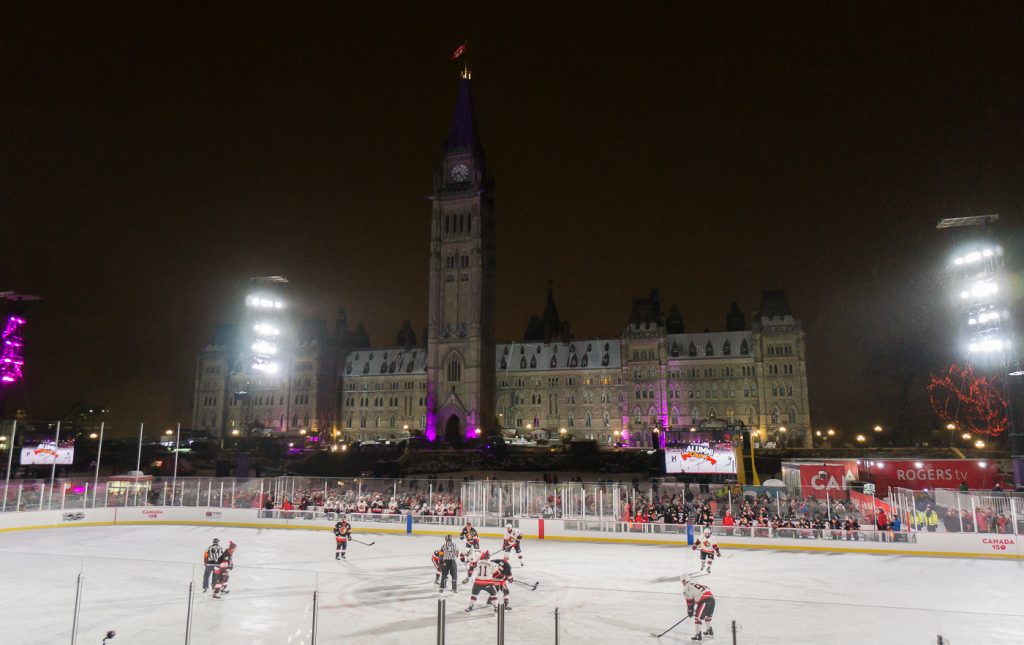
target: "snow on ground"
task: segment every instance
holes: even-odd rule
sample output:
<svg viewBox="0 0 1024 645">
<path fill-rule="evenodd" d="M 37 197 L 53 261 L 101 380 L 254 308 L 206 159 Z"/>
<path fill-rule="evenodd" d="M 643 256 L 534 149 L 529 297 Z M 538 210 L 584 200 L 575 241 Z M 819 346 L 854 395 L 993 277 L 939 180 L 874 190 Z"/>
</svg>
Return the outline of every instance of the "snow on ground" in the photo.
<svg viewBox="0 0 1024 645">
<path fill-rule="evenodd" d="M 356 534 L 359 539 L 376 541 L 375 546 L 349 545 L 349 562 L 335 562 L 333 534 L 318 531 L 168 526 L 114 526 L 0 533 L 0 604 L 3 614 L 0 642 L 21 645 L 69 643 L 77 577 L 82 572 L 82 600 L 78 644 L 98 645 L 109 628 L 119 633 L 111 645 L 184 643 L 189 582 L 197 581 L 191 642 L 196 645 L 309 644 L 314 590 L 319 589 L 318 644 L 405 645 L 436 642 L 437 591 L 429 556 L 442 540 L 433 536 Z M 995 561 L 845 554 L 727 550 L 704 582 L 716 593 L 715 643 L 731 643 L 730 622 L 738 621 L 737 644 L 933 645 L 939 633 L 954 645 L 1024 643 L 1024 608 L 1018 599 L 1024 577 L 1019 563 Z M 512 584 L 512 611 L 506 616 L 507 645 L 555 643 L 554 608 L 560 611 L 560 643 L 689 643 L 694 629 L 688 620 L 659 641 L 652 636 L 676 622 L 684 613 L 679 573 L 697 570 L 696 559 L 687 547 L 625 545 L 524 540 L 525 567 L 514 567 L 517 580 L 541 583 L 536 591 Z M 446 592 L 448 645 L 495 643 L 496 620 L 489 610 L 465 614 L 470 587 L 461 585 L 457 595 Z M 219 601 L 201 593 L 201 553 L 214 537 L 239 543 L 228 595 Z M 501 548 L 499 539 L 483 539 L 484 548 Z"/>
</svg>

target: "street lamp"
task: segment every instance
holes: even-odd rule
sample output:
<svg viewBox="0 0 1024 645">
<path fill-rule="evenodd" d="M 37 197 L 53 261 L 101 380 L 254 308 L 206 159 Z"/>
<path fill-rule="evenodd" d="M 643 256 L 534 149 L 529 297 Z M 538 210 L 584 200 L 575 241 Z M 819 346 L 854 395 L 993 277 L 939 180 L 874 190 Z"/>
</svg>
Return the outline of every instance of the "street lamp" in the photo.
<svg viewBox="0 0 1024 645">
<path fill-rule="evenodd" d="M 781 426 L 779 429 L 779 432 L 784 433 L 788 432 L 787 431 L 787 429 L 785 426 Z"/>
<path fill-rule="evenodd" d="M 96 439 L 98 438 L 98 434 L 96 433 L 90 433 L 89 438 L 92 439 Z M 6 437 L 0 437 L 0 441 L 6 440 Z"/>
<path fill-rule="evenodd" d="M 239 436 L 240 432 L 237 428 L 231 431 L 232 436 Z"/>
<path fill-rule="evenodd" d="M 167 429 L 164 434 L 167 436 L 173 435 L 174 433 L 174 431 L 170 429 Z"/>
<path fill-rule="evenodd" d="M 403 431 L 408 431 L 409 429 L 409 425 L 404 423 L 402 427 Z"/>
<path fill-rule="evenodd" d="M 822 437 L 822 433 L 820 430 L 816 430 L 818 431 L 815 431 L 815 436 L 820 437 L 818 438 Z"/>
<path fill-rule="evenodd" d="M 881 433 L 883 430 L 882 426 L 878 425 L 877 425 L 872 429 L 877 433 Z"/>
<path fill-rule="evenodd" d="M 979 439 L 974 444 L 975 448 L 981 449 L 985 447 L 985 442 Z"/>
<path fill-rule="evenodd" d="M 861 443 L 865 442 L 866 438 L 863 434 L 859 434 L 856 436 L 856 440 Z"/>
<path fill-rule="evenodd" d="M 963 440 L 970 440 L 972 436 L 970 433 L 964 433 L 961 435 Z"/>
<path fill-rule="evenodd" d="M 827 435 L 830 437 L 835 436 L 835 434 L 836 434 L 834 429 L 829 428 L 827 431 Z"/>
<path fill-rule="evenodd" d="M 300 429 L 299 432 L 300 435 L 306 435 L 307 431 L 304 429 Z"/>
</svg>

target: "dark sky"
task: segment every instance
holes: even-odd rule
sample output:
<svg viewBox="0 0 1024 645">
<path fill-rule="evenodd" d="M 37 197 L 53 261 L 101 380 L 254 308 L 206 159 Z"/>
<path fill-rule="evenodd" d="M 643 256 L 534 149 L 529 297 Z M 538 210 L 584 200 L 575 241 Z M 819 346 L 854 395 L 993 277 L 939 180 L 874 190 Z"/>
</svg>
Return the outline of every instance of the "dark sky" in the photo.
<svg viewBox="0 0 1024 645">
<path fill-rule="evenodd" d="M 722 9 L 718 3 L 344 3 L 286 8 L 280 3 L 4 3 L 0 11 L 0 147 L 1 289 L 40 294 L 26 329 L 27 379 L 15 397 L 37 417 L 63 414 L 76 399 L 110 406 L 115 420 L 189 421 L 195 355 L 218 321 L 229 317 L 248 275 L 287 274 L 311 311 L 331 318 L 340 305 L 365 322 L 375 344 L 389 344 L 406 316 L 418 332 L 425 325 L 430 181 L 454 103 L 458 70 L 448 57 L 457 43 L 469 38 L 481 135 L 497 185 L 499 338 L 519 337 L 553 278 L 559 308 L 577 336 L 619 334 L 633 297 L 657 285 L 666 304 L 679 303 L 689 330 L 718 329 L 733 298 L 749 312 L 763 287 L 784 288 L 807 333 L 813 422 L 851 428 L 890 422 L 895 412 L 884 373 L 893 367 L 896 338 L 911 339 L 923 352 L 946 351 L 945 296 L 937 277 L 950 241 L 932 229 L 940 217 L 999 212 L 1008 233 L 1018 233 L 1024 199 L 1024 11 L 1015 3 L 911 3 L 895 11 L 879 3 L 756 3 Z"/>
</svg>

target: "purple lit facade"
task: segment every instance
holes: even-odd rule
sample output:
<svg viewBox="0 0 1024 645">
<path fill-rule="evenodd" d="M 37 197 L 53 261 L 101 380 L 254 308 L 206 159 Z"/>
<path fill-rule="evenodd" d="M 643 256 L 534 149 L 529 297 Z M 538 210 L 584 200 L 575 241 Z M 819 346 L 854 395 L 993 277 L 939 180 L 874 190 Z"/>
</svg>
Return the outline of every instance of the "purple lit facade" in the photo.
<svg viewBox="0 0 1024 645">
<path fill-rule="evenodd" d="M 0 355 L 0 381 L 4 384 L 12 384 L 22 379 L 24 362 L 22 355 L 23 341 L 18 332 L 20 327 L 25 324 L 25 319 L 16 315 L 11 315 L 6 322 L 2 338 L 3 349 Z"/>
</svg>

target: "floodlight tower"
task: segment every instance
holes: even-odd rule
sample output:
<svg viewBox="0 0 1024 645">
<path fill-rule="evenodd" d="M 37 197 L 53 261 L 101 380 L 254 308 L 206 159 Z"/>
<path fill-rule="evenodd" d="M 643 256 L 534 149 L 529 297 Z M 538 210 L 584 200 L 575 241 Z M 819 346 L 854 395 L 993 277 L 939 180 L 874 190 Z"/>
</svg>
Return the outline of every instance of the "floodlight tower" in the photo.
<svg viewBox="0 0 1024 645">
<path fill-rule="evenodd" d="M 951 278 L 957 315 L 957 339 L 967 364 L 1001 376 L 1007 407 L 1010 447 L 1014 465 L 1014 478 L 1017 483 L 1024 483 L 1024 437 L 1019 432 L 1020 424 L 1016 423 L 1008 378 L 1020 378 L 1021 372 L 1012 323 L 1010 291 L 1005 269 L 1004 252 L 994 227 L 999 221 L 999 214 L 942 219 L 937 225 L 936 229 L 954 229 L 957 234 L 957 246 L 948 267 Z"/>
<path fill-rule="evenodd" d="M 290 336 L 287 311 L 290 305 L 285 298 L 284 287 L 289 282 L 284 276 L 264 276 L 250 278 L 241 333 L 241 354 L 247 377 L 245 390 L 236 394 L 244 403 L 245 417 L 242 424 L 247 431 L 251 420 L 253 379 L 259 378 L 261 382 L 279 380 L 286 384 L 290 383 L 288 345 L 287 340 Z M 284 398 L 286 406 L 290 406 L 290 392 Z M 284 419 L 289 419 L 286 409 Z"/>
</svg>

